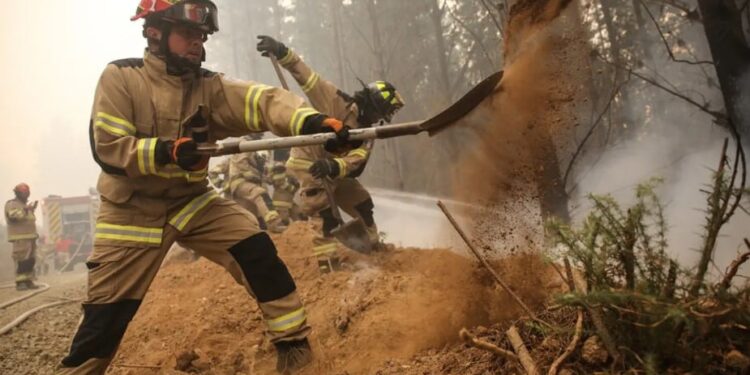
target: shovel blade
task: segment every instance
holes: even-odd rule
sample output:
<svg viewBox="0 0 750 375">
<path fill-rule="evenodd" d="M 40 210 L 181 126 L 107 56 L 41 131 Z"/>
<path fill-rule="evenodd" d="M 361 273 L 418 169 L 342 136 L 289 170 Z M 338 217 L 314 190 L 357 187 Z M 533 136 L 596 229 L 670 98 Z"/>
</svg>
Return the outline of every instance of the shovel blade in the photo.
<svg viewBox="0 0 750 375">
<path fill-rule="evenodd" d="M 369 253 L 372 249 L 372 245 L 370 241 L 366 226 L 360 218 L 342 224 L 330 232 L 341 243 L 351 249 L 363 253 Z"/>
</svg>

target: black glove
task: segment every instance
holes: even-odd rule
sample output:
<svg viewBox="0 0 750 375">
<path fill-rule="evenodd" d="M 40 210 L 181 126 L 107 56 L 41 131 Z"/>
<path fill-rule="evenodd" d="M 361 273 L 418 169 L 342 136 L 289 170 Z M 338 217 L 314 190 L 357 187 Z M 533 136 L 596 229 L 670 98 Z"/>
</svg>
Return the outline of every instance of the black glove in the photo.
<svg viewBox="0 0 750 375">
<path fill-rule="evenodd" d="M 160 165 L 164 165 L 170 162 L 174 163 L 184 170 L 189 171 L 196 171 L 204 169 L 208 165 L 209 155 L 197 155 L 197 144 L 192 138 L 184 137 L 173 141 L 166 141 L 158 140 L 155 152 L 155 161 Z"/>
<path fill-rule="evenodd" d="M 295 192 L 300 188 L 300 184 L 297 179 L 291 176 L 287 176 L 287 182 L 292 189 L 291 188 L 291 192 Z"/>
<path fill-rule="evenodd" d="M 326 177 L 335 177 L 339 175 L 339 166 L 337 162 L 332 159 L 320 159 L 316 161 L 310 166 L 309 171 L 314 178 L 319 179 Z"/>
<path fill-rule="evenodd" d="M 269 54 L 273 54 L 278 60 L 286 56 L 288 52 L 288 48 L 282 43 L 278 41 L 271 37 L 263 35 L 260 35 L 256 37 L 260 40 L 256 47 L 257 51 L 262 52 L 262 56 L 269 56 Z"/>
</svg>

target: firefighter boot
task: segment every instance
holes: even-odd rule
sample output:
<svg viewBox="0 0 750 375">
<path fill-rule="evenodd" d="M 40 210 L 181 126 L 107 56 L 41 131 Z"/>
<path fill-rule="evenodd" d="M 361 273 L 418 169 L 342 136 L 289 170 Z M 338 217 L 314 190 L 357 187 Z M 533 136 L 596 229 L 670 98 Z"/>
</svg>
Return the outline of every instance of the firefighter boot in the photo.
<svg viewBox="0 0 750 375">
<path fill-rule="evenodd" d="M 368 238 L 370 242 L 372 249 L 378 249 L 381 247 L 380 234 L 378 230 L 377 225 L 373 223 L 373 225 L 367 227 L 367 230 Z"/>
<path fill-rule="evenodd" d="M 313 240 L 313 252 L 317 259 L 319 269 L 321 273 L 328 273 L 340 270 L 340 260 L 337 253 L 338 249 L 338 244 L 333 237 L 322 237 L 316 236 Z"/>
<path fill-rule="evenodd" d="M 294 341 L 285 341 L 274 343 L 277 351 L 277 371 L 282 374 L 291 374 L 304 367 L 312 361 L 312 350 L 306 337 L 305 339 Z"/>
<path fill-rule="evenodd" d="M 273 233 L 282 233 L 288 228 L 284 224 L 282 218 L 276 210 L 273 210 L 268 212 L 265 217 L 266 221 L 267 230 Z"/>
</svg>

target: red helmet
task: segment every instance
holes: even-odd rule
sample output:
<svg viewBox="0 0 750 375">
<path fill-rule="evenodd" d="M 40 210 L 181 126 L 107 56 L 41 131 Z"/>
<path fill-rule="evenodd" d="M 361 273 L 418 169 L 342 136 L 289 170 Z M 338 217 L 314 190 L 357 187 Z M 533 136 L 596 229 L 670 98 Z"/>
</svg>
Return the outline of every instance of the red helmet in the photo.
<svg viewBox="0 0 750 375">
<path fill-rule="evenodd" d="M 18 194 L 22 194 L 28 196 L 30 193 L 30 188 L 28 184 L 24 183 L 20 183 L 14 187 L 13 191 L 18 195 Z"/>
<path fill-rule="evenodd" d="M 183 23 L 198 27 L 210 34 L 218 31 L 218 11 L 216 6 L 211 0 L 141 0 L 136 12 L 136 16 L 131 17 L 131 21 L 149 17 L 150 15 L 157 14 L 164 20 L 176 23 Z"/>
</svg>

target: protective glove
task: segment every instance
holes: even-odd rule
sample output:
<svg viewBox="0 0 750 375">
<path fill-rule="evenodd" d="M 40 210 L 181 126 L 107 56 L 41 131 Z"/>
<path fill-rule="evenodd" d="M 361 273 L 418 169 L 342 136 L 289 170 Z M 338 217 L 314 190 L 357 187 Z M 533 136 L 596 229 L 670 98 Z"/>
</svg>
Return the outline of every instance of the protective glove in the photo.
<svg viewBox="0 0 750 375">
<path fill-rule="evenodd" d="M 313 165 L 309 167 L 309 172 L 314 178 L 319 179 L 326 177 L 334 177 L 338 176 L 339 172 L 339 164 L 332 159 L 319 159 L 313 163 Z"/>
<path fill-rule="evenodd" d="M 167 141 L 157 140 L 155 160 L 158 164 L 163 165 L 171 162 L 176 164 L 185 171 L 198 171 L 207 167 L 209 159 L 209 155 L 200 155 L 196 153 L 198 145 L 194 140 L 188 137 L 183 137 L 173 141 L 169 140 Z"/>
<path fill-rule="evenodd" d="M 263 57 L 264 56 L 268 57 L 272 53 L 278 60 L 286 56 L 288 52 L 288 48 L 282 43 L 269 36 L 264 35 L 260 35 L 256 37 L 260 40 L 256 47 L 257 51 L 261 52 Z"/>
<path fill-rule="evenodd" d="M 337 135 L 336 139 L 332 139 L 325 142 L 324 148 L 327 152 L 337 154 L 344 152 L 346 149 L 350 148 L 349 136 L 350 136 L 349 132 L 350 128 L 337 119 L 329 117 L 322 122 L 322 128 L 323 132 L 333 132 Z"/>
</svg>

